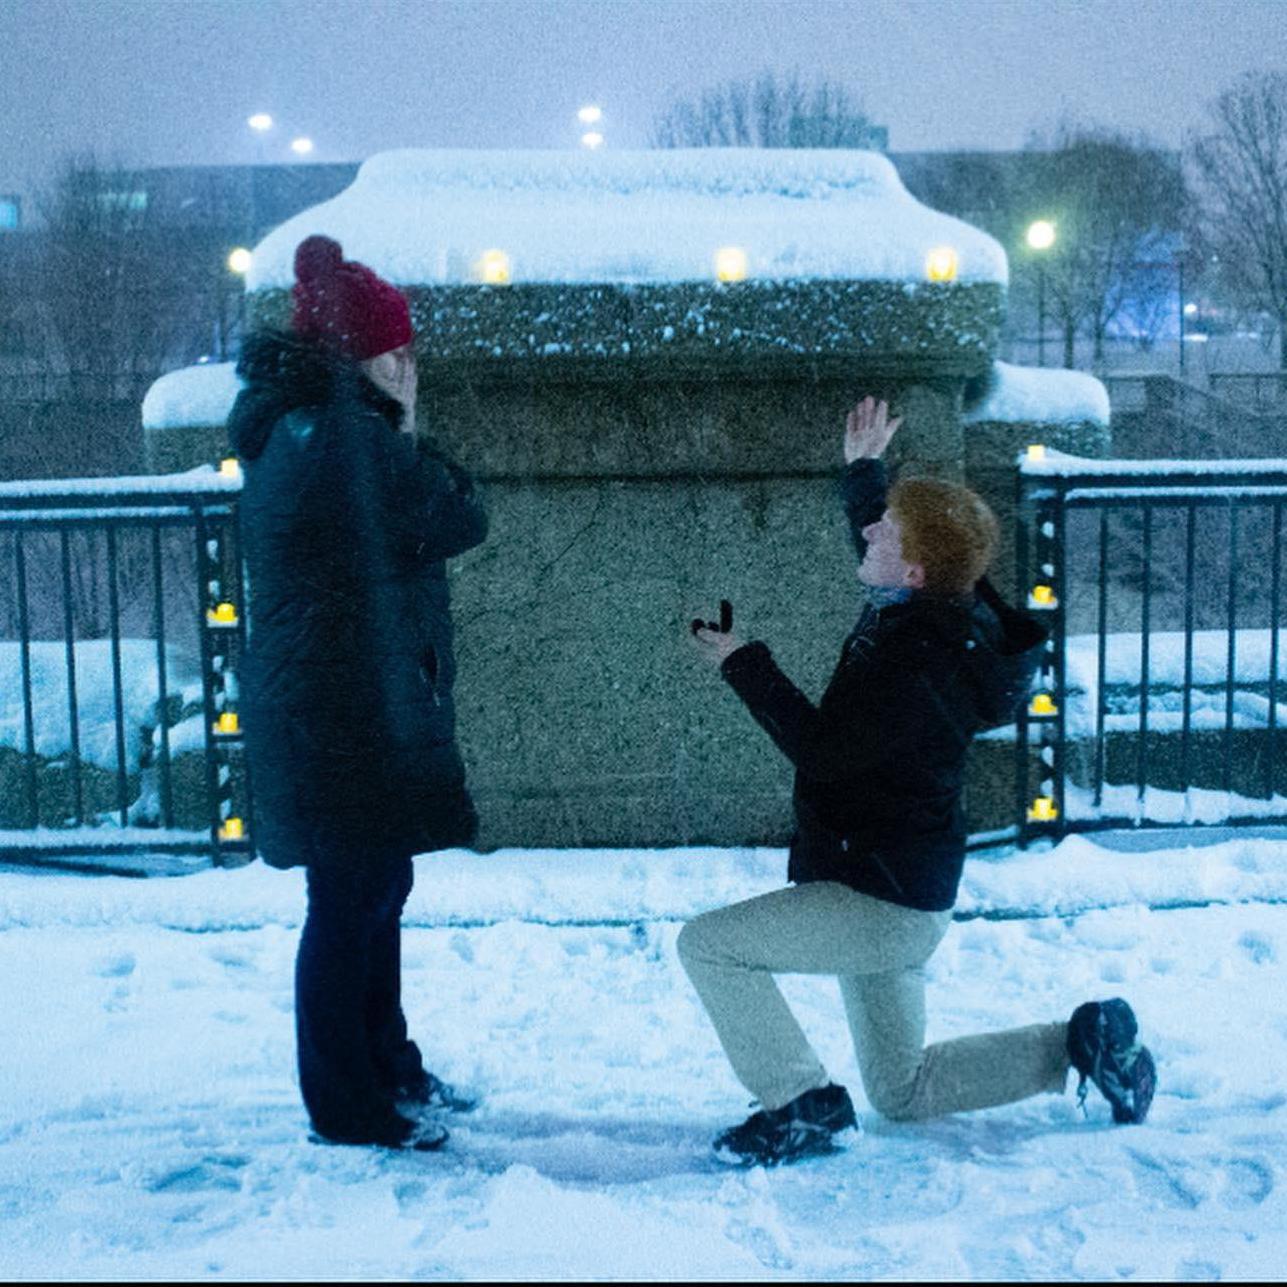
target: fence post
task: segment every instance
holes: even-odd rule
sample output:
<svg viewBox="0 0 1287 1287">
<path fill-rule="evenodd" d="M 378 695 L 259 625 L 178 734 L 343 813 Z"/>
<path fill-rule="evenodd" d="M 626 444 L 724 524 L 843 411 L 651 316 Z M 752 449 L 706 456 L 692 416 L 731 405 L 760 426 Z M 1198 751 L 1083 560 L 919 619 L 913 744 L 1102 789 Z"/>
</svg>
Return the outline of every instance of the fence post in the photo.
<svg viewBox="0 0 1287 1287">
<path fill-rule="evenodd" d="M 1034 835 L 1063 837 L 1066 802 L 1064 797 L 1066 710 L 1064 674 L 1065 634 L 1065 528 L 1064 481 L 1054 476 L 1029 477 L 1019 465 L 1019 500 L 1016 506 L 1016 577 L 1019 594 L 1026 595 L 1028 610 L 1049 616 L 1051 633 L 1039 666 L 1037 691 L 1024 697 L 1016 724 L 1016 801 L 1019 847 L 1025 849 Z M 1035 727 L 1041 787 L 1034 798 L 1029 793 L 1032 731 Z"/>
</svg>

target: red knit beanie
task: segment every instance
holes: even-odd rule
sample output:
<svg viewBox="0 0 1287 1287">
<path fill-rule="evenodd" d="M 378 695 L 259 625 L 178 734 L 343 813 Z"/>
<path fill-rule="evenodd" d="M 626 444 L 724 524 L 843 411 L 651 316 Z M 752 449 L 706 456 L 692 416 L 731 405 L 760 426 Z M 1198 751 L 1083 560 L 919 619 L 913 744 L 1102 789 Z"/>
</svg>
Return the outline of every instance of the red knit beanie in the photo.
<svg viewBox="0 0 1287 1287">
<path fill-rule="evenodd" d="M 414 336 L 407 301 L 400 292 L 363 264 L 344 260 L 341 245 L 326 236 L 314 235 L 302 241 L 295 251 L 292 328 L 297 335 L 326 345 L 359 362 L 407 345 Z"/>
</svg>

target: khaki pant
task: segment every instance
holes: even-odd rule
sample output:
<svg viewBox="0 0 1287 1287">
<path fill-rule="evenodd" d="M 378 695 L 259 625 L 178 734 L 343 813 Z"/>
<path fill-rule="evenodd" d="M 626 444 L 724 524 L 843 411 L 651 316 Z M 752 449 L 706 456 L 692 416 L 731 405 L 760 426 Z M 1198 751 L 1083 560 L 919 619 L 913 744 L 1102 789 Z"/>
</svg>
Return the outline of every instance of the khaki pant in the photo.
<svg viewBox="0 0 1287 1287">
<path fill-rule="evenodd" d="M 865 1092 L 874 1110 L 895 1120 L 917 1120 L 1017 1101 L 1042 1092 L 1062 1092 L 1067 1075 L 1066 1023 L 1047 1023 L 943 1042 L 925 1048 L 925 965 L 951 923 L 951 912 L 922 912 L 879 900 L 830 881 L 787 888 L 701 915 L 683 927 L 678 942 L 679 955 L 711 1019 L 738 1078 L 766 1109 L 777 1109 L 804 1092 L 827 1085 L 830 1079 L 783 999 L 774 973 L 838 975 Z"/>
</svg>

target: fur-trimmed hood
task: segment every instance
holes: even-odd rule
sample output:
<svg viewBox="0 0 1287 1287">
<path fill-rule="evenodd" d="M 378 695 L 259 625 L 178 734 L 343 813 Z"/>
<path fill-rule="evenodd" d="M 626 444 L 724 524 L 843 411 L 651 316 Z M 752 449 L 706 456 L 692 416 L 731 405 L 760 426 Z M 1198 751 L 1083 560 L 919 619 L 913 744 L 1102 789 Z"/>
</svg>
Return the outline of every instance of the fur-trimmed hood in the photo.
<svg viewBox="0 0 1287 1287">
<path fill-rule="evenodd" d="M 263 451 L 275 424 L 286 414 L 298 408 L 330 404 L 341 397 L 358 397 L 374 406 L 397 424 L 403 412 L 399 403 L 378 389 L 366 376 L 358 363 L 318 344 L 304 341 L 287 332 L 263 331 L 247 336 L 236 371 L 245 385 L 234 404 L 227 426 L 232 449 L 244 460 L 255 460 Z"/>
</svg>

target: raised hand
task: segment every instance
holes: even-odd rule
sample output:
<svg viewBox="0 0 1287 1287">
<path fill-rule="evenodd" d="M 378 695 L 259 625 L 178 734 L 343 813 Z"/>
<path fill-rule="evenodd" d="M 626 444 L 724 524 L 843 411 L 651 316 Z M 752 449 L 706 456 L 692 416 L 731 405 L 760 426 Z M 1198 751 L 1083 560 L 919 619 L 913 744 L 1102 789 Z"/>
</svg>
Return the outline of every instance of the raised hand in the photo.
<svg viewBox="0 0 1287 1287">
<path fill-rule="evenodd" d="M 844 438 L 844 458 L 847 465 L 858 459 L 877 459 L 881 457 L 893 435 L 902 423 L 903 417 L 889 419 L 888 405 L 884 400 L 877 402 L 870 394 L 851 410 L 847 416 Z"/>
</svg>

